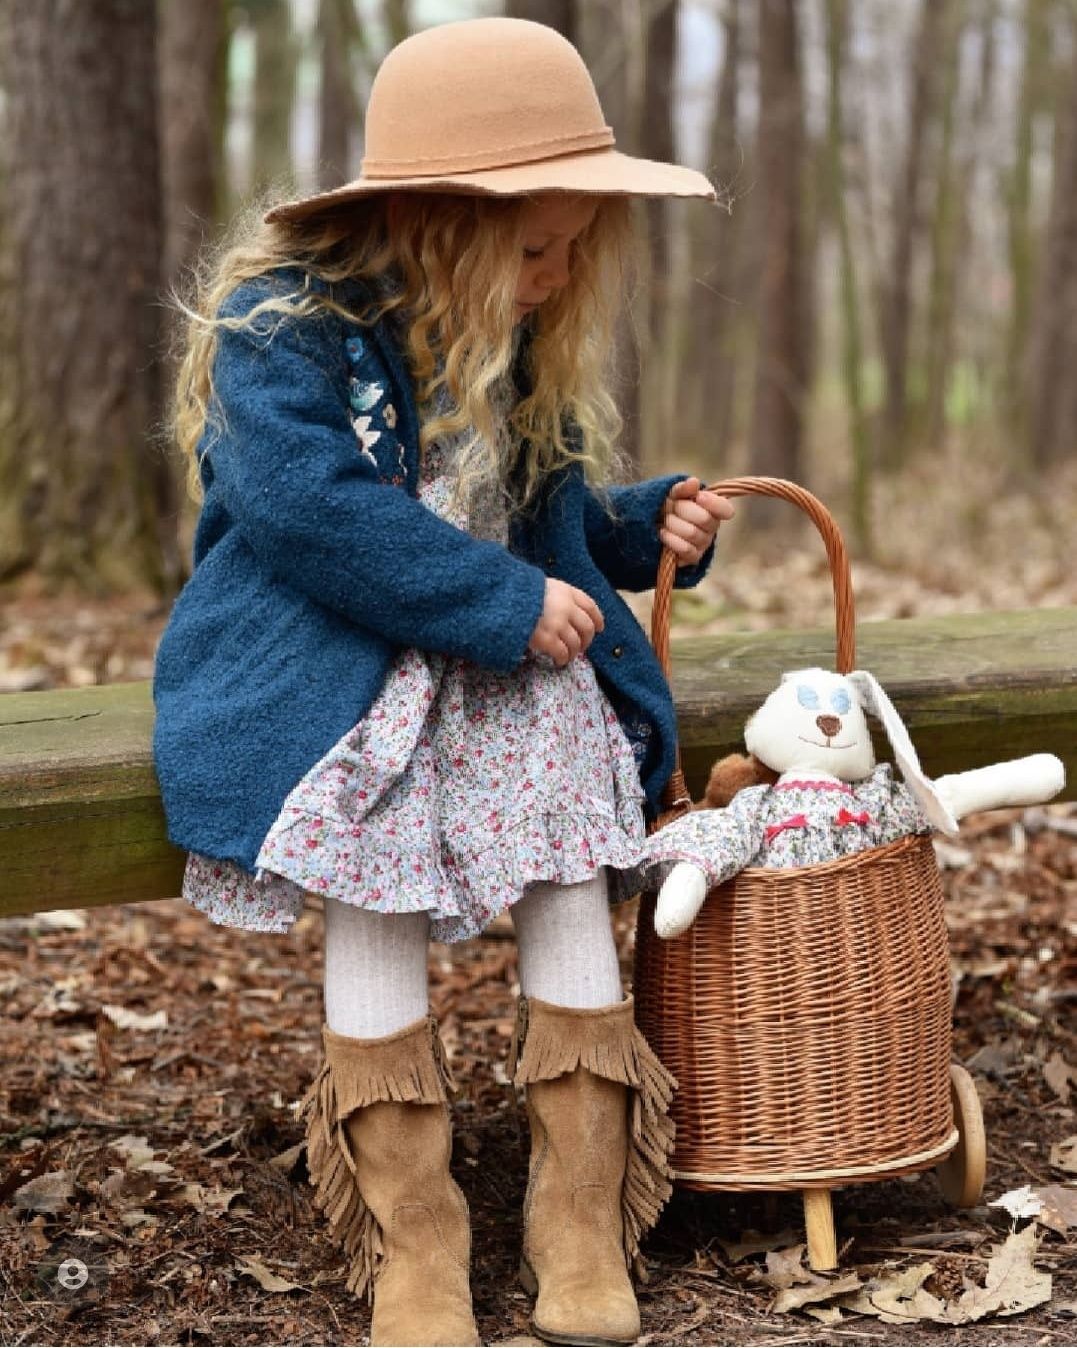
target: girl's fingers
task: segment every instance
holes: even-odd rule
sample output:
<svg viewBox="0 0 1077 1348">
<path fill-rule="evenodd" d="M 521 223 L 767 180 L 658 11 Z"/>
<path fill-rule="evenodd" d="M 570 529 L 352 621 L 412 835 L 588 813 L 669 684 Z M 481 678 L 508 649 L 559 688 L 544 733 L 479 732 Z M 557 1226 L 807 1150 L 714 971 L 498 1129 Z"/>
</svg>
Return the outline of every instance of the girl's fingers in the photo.
<svg viewBox="0 0 1077 1348">
<path fill-rule="evenodd" d="M 705 547 L 709 545 L 715 531 L 710 528 L 702 528 L 697 524 L 687 521 L 683 517 L 671 515 L 667 520 L 664 527 L 671 533 L 698 547 Z M 710 516 L 704 518 L 709 522 Z"/>
<path fill-rule="evenodd" d="M 669 519 L 685 520 L 698 525 L 707 525 L 714 516 L 711 512 L 698 502 L 699 498 L 695 500 L 683 500 L 670 507 L 668 514 Z"/>
<path fill-rule="evenodd" d="M 701 556 L 701 552 L 697 547 L 693 547 L 688 541 L 664 529 L 660 533 L 661 541 L 679 557 L 691 557 L 697 560 L 697 554 Z"/>
<path fill-rule="evenodd" d="M 703 491 L 694 499 L 696 503 L 706 509 L 711 517 L 721 520 L 731 519 L 735 513 L 735 508 L 729 499 L 713 492 Z"/>
</svg>

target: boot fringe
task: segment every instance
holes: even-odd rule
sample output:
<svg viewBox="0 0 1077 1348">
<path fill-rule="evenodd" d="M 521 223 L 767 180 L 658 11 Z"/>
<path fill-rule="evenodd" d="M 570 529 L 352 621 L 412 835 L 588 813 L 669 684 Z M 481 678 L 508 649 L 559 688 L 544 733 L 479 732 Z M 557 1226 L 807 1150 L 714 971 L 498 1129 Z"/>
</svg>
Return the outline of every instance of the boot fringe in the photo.
<svg viewBox="0 0 1077 1348">
<path fill-rule="evenodd" d="M 662 1064 L 634 1022 L 632 996 L 622 1003 L 592 1012 L 563 1008 L 521 996 L 512 1053 L 516 1063 L 513 1081 L 519 1085 L 552 1079 L 582 1067 L 598 1076 L 627 1085 L 633 1091 L 627 1164 L 622 1191 L 622 1229 L 626 1263 L 642 1277 L 646 1272 L 639 1252 L 641 1240 L 653 1226 L 672 1191 L 672 1170 L 670 1162 L 674 1144 L 675 1124 L 669 1113 L 677 1079 Z"/>
<path fill-rule="evenodd" d="M 315 1188 L 313 1205 L 326 1216 L 331 1238 L 342 1247 L 351 1265 L 346 1285 L 347 1290 L 372 1302 L 374 1281 L 385 1257 L 380 1226 L 362 1197 L 355 1178 L 356 1168 L 344 1124 L 353 1111 L 378 1101 L 398 1101 L 425 1104 L 446 1103 L 448 1090 L 457 1089 L 432 1015 L 383 1040 L 358 1040 L 340 1035 L 323 1025 L 324 1058 L 321 1068 L 296 1108 L 296 1117 L 305 1123 L 308 1171 Z M 428 1035 L 431 1052 L 428 1059 L 414 1041 Z"/>
</svg>

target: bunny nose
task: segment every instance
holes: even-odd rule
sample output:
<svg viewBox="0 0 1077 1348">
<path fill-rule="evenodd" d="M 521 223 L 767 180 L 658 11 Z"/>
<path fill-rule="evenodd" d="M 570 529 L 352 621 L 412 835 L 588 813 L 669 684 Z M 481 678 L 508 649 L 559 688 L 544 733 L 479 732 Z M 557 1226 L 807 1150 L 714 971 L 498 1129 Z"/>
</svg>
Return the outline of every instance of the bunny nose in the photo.
<svg viewBox="0 0 1077 1348">
<path fill-rule="evenodd" d="M 822 715 L 816 718 L 816 724 L 822 732 L 828 739 L 833 737 L 841 730 L 841 721 L 839 717 Z"/>
</svg>

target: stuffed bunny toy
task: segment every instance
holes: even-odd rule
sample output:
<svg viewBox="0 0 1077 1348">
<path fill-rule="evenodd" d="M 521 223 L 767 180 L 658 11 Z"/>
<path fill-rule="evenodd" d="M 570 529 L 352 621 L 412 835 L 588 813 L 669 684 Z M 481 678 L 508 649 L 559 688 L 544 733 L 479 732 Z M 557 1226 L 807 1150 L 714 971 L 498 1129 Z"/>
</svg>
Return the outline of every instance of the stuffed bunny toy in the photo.
<svg viewBox="0 0 1077 1348">
<path fill-rule="evenodd" d="M 684 932 L 694 920 L 709 890 L 747 866 L 794 867 L 828 861 L 933 829 L 956 835 L 960 818 L 973 811 L 1046 802 L 1066 784 L 1063 763 L 1052 754 L 1038 754 L 930 781 L 923 773 L 908 733 L 886 693 L 870 673 L 858 670 L 843 676 L 817 667 L 789 672 L 745 726 L 745 743 L 750 755 L 716 763 L 703 803 L 648 837 L 640 872 L 651 886 L 662 879 L 654 917 L 656 934 L 667 939 Z M 882 721 L 904 781 L 897 780 L 889 763 L 876 764 L 865 711 Z"/>
</svg>

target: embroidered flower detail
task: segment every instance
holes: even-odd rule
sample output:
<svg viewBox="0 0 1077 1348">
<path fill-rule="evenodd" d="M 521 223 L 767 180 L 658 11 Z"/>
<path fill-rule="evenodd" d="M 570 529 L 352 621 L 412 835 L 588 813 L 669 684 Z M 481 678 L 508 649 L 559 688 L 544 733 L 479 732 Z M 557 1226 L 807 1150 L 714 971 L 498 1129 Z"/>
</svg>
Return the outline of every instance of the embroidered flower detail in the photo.
<svg viewBox="0 0 1077 1348">
<path fill-rule="evenodd" d="M 353 419 L 353 426 L 360 443 L 361 451 L 370 457 L 373 462 L 378 462 L 370 452 L 373 446 L 381 437 L 381 431 L 370 430 L 372 418 L 368 416 L 358 416 Z"/>
<path fill-rule="evenodd" d="M 851 824 L 866 826 L 873 822 L 870 815 L 866 810 L 853 814 L 843 807 L 833 821 L 836 826 L 843 826 Z"/>
<path fill-rule="evenodd" d="M 374 381 L 365 381 L 353 377 L 350 381 L 350 401 L 352 410 L 358 413 L 370 411 L 382 397 L 385 392 L 384 386 Z"/>
<path fill-rule="evenodd" d="M 346 351 L 349 358 L 354 361 L 358 360 L 364 355 L 366 347 L 363 339 L 359 336 L 354 336 L 346 339 Z"/>
<path fill-rule="evenodd" d="M 397 413 L 395 407 L 389 402 L 383 410 L 384 423 L 391 429 L 395 428 L 397 421 Z"/>
<path fill-rule="evenodd" d="M 777 823 L 770 825 L 765 829 L 765 837 L 768 842 L 786 830 L 807 828 L 809 821 L 804 813 L 799 813 Z"/>
</svg>

